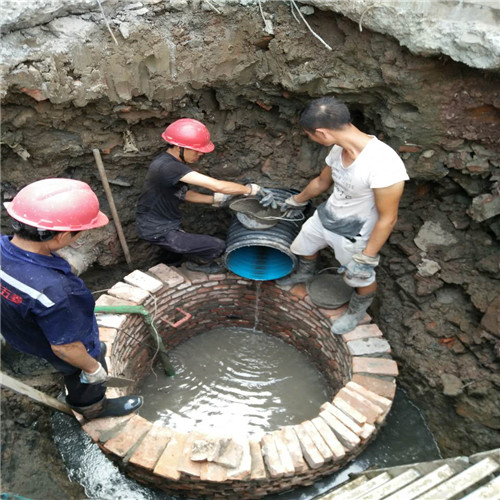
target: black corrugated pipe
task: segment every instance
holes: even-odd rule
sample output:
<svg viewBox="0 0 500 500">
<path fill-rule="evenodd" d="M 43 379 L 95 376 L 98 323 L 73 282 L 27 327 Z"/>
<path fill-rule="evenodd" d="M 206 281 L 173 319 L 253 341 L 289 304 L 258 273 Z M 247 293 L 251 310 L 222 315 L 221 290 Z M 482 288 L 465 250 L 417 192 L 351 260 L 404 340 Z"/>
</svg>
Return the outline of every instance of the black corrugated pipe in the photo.
<svg viewBox="0 0 500 500">
<path fill-rule="evenodd" d="M 291 252 L 289 247 L 299 232 L 304 220 L 294 221 L 280 220 L 275 226 L 264 229 L 250 229 L 244 226 L 236 217 L 230 226 L 226 242 L 226 250 L 224 256 L 225 266 L 234 273 L 245 278 L 260 281 L 277 279 L 287 275 L 294 269 L 297 263 L 297 257 Z M 276 201 L 280 204 L 293 194 L 297 195 L 298 191 L 289 189 L 271 189 L 275 195 Z"/>
</svg>

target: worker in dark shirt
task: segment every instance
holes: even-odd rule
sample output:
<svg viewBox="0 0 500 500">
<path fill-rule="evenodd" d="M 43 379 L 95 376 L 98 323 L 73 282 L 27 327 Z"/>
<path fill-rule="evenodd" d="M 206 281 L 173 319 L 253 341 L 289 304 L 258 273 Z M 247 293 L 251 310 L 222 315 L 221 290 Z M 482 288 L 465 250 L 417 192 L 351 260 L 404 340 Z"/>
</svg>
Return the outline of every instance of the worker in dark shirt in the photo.
<svg viewBox="0 0 500 500">
<path fill-rule="evenodd" d="M 102 385 L 108 378 L 105 360 L 105 346 L 99 342 L 99 333 L 94 311 L 94 298 L 81 279 L 72 273 L 69 263 L 54 252 L 75 242 L 81 236 L 82 231 L 102 226 L 108 223 L 108 217 L 100 211 L 98 199 L 87 184 L 78 180 L 58 178 L 37 181 L 23 188 L 10 203 L 4 204 L 13 221 L 14 236 L 2 235 L 0 241 L 1 261 L 1 332 L 6 341 L 17 350 L 45 359 L 63 374 L 67 392 L 66 401 L 76 411 L 88 419 L 126 415 L 138 409 L 142 404 L 142 397 L 128 396 L 111 399 L 105 397 L 106 388 Z"/>
<path fill-rule="evenodd" d="M 205 125 L 195 119 L 179 119 L 167 127 L 161 137 L 167 142 L 167 149 L 154 159 L 149 168 L 138 204 L 136 214 L 137 231 L 140 237 L 170 252 L 184 256 L 187 260 L 186 265 L 188 269 L 211 273 L 221 272 L 223 268 L 215 259 L 225 251 L 225 241 L 212 236 L 188 233 L 181 229 L 181 214 L 179 204 L 184 201 L 222 207 L 233 195 L 250 195 L 258 197 L 262 205 L 276 207 L 276 203 L 271 192 L 254 183 L 245 185 L 216 179 L 193 170 L 189 165 L 194 163 L 204 154 L 214 150 L 214 146 L 210 139 L 210 134 Z M 204 194 L 191 190 L 189 185 L 198 186 L 213 191 L 213 195 Z"/>
</svg>

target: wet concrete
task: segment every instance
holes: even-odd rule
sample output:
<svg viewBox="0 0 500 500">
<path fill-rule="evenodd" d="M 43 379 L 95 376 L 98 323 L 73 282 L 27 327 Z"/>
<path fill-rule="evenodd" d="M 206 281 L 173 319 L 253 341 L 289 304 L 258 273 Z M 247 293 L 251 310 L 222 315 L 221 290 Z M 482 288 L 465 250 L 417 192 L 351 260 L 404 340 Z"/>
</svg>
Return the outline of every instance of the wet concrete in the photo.
<svg viewBox="0 0 500 500">
<path fill-rule="evenodd" d="M 225 435 L 232 429 L 241 433 L 244 429 L 249 435 L 258 436 L 286 425 L 294 425 L 318 415 L 320 405 L 331 399 L 332 395 L 323 377 L 305 355 L 279 339 L 251 329 L 237 328 L 220 328 L 193 337 L 170 352 L 170 358 L 176 370 L 175 377 L 167 377 L 161 369 L 157 369 L 145 379 L 140 391 L 146 401 L 139 414 L 150 421 L 158 421 L 177 430 L 186 431 L 196 428 L 208 432 Z"/>
</svg>

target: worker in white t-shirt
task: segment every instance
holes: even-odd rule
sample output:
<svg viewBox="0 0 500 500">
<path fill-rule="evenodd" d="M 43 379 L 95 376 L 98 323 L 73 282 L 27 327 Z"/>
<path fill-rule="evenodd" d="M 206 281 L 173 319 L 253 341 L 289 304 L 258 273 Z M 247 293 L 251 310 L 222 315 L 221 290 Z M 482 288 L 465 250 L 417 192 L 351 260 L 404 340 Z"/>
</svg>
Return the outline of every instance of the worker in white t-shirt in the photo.
<svg viewBox="0 0 500 500">
<path fill-rule="evenodd" d="M 404 181 L 409 179 L 403 162 L 393 149 L 373 136 L 366 134 L 353 125 L 347 106 L 332 96 L 313 100 L 301 113 L 299 123 L 311 140 L 326 146 L 333 146 L 326 158 L 326 166 L 300 193 L 288 198 L 281 208 L 285 212 L 303 210 L 309 200 L 325 192 L 333 185 L 333 192 L 326 202 L 320 205 L 312 217 L 305 222 L 299 234 L 291 245 L 291 251 L 299 256 L 297 268 L 292 274 L 277 281 L 282 285 L 293 285 L 307 280 L 315 274 L 317 255 L 322 248 L 331 247 L 341 266 L 339 270 L 347 284 L 355 289 L 350 300 L 347 311 L 332 324 L 331 333 L 342 334 L 349 332 L 359 324 L 373 300 L 376 290 L 375 268 L 379 262 L 379 252 L 391 233 L 397 220 L 398 206 L 404 187 Z"/>
</svg>

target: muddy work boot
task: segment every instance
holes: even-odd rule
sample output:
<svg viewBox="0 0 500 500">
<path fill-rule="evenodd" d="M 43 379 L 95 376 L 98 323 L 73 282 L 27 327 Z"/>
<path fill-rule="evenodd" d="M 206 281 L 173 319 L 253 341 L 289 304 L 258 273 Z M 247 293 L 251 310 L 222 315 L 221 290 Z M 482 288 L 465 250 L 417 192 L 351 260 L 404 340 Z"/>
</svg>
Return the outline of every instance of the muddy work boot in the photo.
<svg viewBox="0 0 500 500">
<path fill-rule="evenodd" d="M 276 280 L 276 283 L 281 286 L 292 286 L 299 283 L 304 283 L 309 279 L 316 274 L 316 259 L 312 260 L 305 259 L 299 256 L 297 268 L 289 275 L 283 278 Z"/>
<path fill-rule="evenodd" d="M 331 333 L 338 335 L 347 333 L 353 330 L 363 318 L 368 308 L 372 303 L 375 296 L 375 292 L 365 295 L 360 295 L 354 292 L 350 299 L 347 311 L 334 322 L 331 327 Z"/>
<path fill-rule="evenodd" d="M 73 410 L 82 415 L 88 420 L 99 418 L 123 416 L 132 413 L 141 407 L 143 403 L 143 398 L 140 396 L 132 396 L 134 395 L 108 399 L 105 396 L 98 402 L 88 406 L 80 407 L 69 405 Z"/>
<path fill-rule="evenodd" d="M 203 262 L 187 261 L 185 264 L 186 269 L 193 271 L 200 272 L 207 274 L 217 274 L 225 272 L 225 268 L 219 261 L 215 260 L 210 262 Z"/>
</svg>

